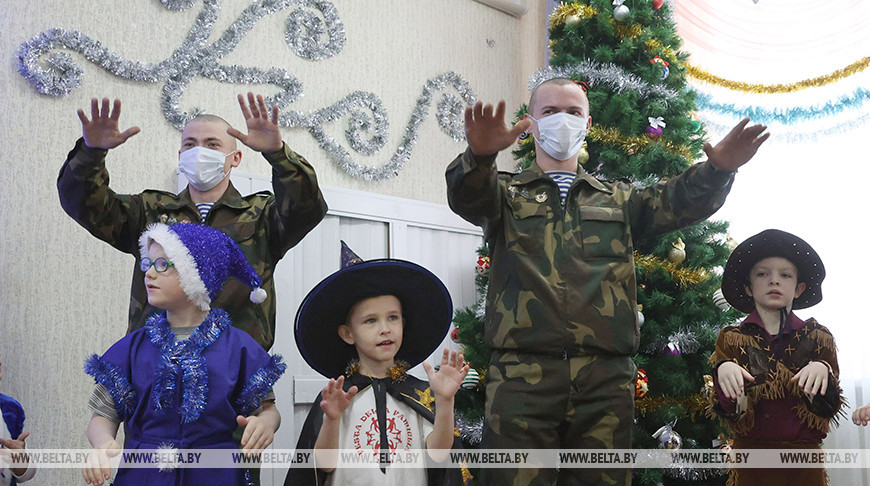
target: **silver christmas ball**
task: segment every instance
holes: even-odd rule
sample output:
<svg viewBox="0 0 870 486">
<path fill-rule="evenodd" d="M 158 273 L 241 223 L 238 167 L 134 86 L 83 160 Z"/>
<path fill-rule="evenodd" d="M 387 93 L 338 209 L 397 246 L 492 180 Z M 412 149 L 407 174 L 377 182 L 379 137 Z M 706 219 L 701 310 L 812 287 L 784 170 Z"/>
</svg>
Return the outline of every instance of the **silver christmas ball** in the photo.
<svg viewBox="0 0 870 486">
<path fill-rule="evenodd" d="M 614 9 L 613 14 L 614 19 L 621 22 L 626 19 L 630 11 L 628 7 L 624 5 L 619 5 Z"/>
</svg>

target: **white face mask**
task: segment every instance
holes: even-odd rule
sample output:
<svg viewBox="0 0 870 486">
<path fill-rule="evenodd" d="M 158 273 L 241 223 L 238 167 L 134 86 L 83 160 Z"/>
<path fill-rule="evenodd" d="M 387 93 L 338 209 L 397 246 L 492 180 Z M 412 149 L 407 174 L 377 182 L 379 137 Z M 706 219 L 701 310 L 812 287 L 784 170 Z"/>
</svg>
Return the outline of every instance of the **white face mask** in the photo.
<svg viewBox="0 0 870 486">
<path fill-rule="evenodd" d="M 576 116 L 564 112 L 560 112 L 542 118 L 538 120 L 532 118 L 538 125 L 539 138 L 536 139 L 540 147 L 554 159 L 562 161 L 569 159 L 577 155 L 580 151 L 586 135 L 588 118 Z"/>
<path fill-rule="evenodd" d="M 179 169 L 189 181 L 190 185 L 199 191 L 204 192 L 213 188 L 219 184 L 230 172 L 224 172 L 225 161 L 227 157 L 235 153 L 237 149 L 228 154 L 224 154 L 219 151 L 199 146 L 197 146 L 180 153 L 179 158 Z"/>
</svg>

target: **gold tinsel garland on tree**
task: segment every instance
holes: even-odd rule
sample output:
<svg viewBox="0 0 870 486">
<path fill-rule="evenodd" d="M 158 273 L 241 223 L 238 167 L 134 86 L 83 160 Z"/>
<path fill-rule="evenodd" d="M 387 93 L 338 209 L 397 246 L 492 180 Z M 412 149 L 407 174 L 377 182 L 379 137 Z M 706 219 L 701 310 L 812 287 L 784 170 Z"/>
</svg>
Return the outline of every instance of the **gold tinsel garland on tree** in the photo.
<svg viewBox="0 0 870 486">
<path fill-rule="evenodd" d="M 665 407 L 681 406 L 684 410 L 688 411 L 693 420 L 698 413 L 704 413 L 706 406 L 706 397 L 701 393 L 697 393 L 688 397 L 680 399 L 667 395 L 663 395 L 651 397 L 646 397 L 635 401 L 635 409 L 644 417 L 647 412 L 654 411 L 660 408 Z"/>
<path fill-rule="evenodd" d="M 865 57 L 846 67 L 825 75 L 792 83 L 788 83 L 768 85 L 742 82 L 725 79 L 707 72 L 697 67 L 687 64 L 687 74 L 692 77 L 705 82 L 737 91 L 764 94 L 774 94 L 789 93 L 815 87 L 819 87 L 830 84 L 863 71 L 870 65 L 870 57 Z"/>
<path fill-rule="evenodd" d="M 637 267 L 642 267 L 645 271 L 649 271 L 659 268 L 664 269 L 681 288 L 688 288 L 698 284 L 709 278 L 709 272 L 703 268 L 697 269 L 684 268 L 670 262 L 651 255 L 641 255 L 635 251 L 635 263 Z"/>
</svg>

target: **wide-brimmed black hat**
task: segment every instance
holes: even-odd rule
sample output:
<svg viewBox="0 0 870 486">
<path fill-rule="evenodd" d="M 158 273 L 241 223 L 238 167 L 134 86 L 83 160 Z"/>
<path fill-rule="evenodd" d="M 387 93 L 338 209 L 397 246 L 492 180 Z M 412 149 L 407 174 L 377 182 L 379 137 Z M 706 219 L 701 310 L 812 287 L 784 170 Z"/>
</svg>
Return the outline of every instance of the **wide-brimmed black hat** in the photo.
<svg viewBox="0 0 870 486">
<path fill-rule="evenodd" d="M 444 338 L 451 324 L 453 311 L 451 298 L 447 289 L 438 277 L 420 265 L 408 261 L 393 259 L 363 261 L 342 242 L 342 268 L 324 279 L 310 291 L 301 304 L 295 319 L 295 335 L 297 346 L 302 356 L 311 367 L 326 377 L 335 378 L 345 373 L 348 363 L 358 357 L 355 347 L 344 342 L 338 334 L 338 327 L 344 323 L 351 307 L 360 300 L 385 295 L 393 295 L 399 299 L 405 321 L 402 343 L 394 359 L 405 361 L 412 367 L 420 363 L 435 351 Z"/>
<path fill-rule="evenodd" d="M 796 236 L 780 230 L 768 229 L 747 239 L 735 248 L 726 264 L 722 281 L 722 292 L 727 301 L 735 308 L 745 313 L 750 313 L 756 308 L 751 296 L 747 295 L 745 288 L 749 282 L 749 272 L 756 263 L 768 257 L 781 257 L 793 263 L 798 269 L 798 282 L 804 282 L 806 287 L 803 293 L 793 301 L 792 309 L 800 309 L 813 306 L 822 300 L 821 284 L 825 277 L 825 268 L 818 254 L 808 243 Z"/>
</svg>

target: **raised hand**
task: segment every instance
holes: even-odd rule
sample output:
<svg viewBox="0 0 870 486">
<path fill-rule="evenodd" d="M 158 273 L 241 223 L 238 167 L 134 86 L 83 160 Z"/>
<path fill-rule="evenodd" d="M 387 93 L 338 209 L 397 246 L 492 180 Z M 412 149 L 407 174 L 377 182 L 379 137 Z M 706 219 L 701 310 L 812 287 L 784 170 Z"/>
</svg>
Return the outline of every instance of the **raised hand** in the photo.
<svg viewBox="0 0 870 486">
<path fill-rule="evenodd" d="M 746 370 L 742 367 L 733 362 L 728 361 L 720 365 L 717 370 L 718 376 L 718 382 L 720 387 L 727 398 L 732 399 L 736 399 L 744 394 L 744 381 L 754 382 L 755 378 Z"/>
<path fill-rule="evenodd" d="M 470 368 L 469 364 L 464 363 L 464 359 L 463 355 L 456 352 L 445 349 L 442 355 L 441 363 L 438 372 L 434 371 L 433 367 L 427 362 L 423 362 L 424 371 L 426 372 L 431 390 L 436 398 L 449 399 L 453 398 L 467 375 Z"/>
<path fill-rule="evenodd" d="M 769 133 L 761 134 L 768 128 L 763 125 L 754 125 L 750 127 L 746 127 L 749 122 L 749 118 L 744 118 L 715 146 L 705 142 L 703 149 L 707 156 L 709 161 L 716 169 L 727 171 L 734 171 L 746 163 L 754 156 L 758 149 L 769 137 Z"/>
<path fill-rule="evenodd" d="M 278 123 L 278 105 L 272 105 L 270 110 L 266 105 L 262 95 L 255 95 L 249 91 L 246 101 L 242 94 L 238 94 L 238 101 L 246 123 L 248 134 L 244 134 L 234 128 L 228 128 L 227 133 L 237 139 L 250 148 L 258 152 L 269 153 L 280 150 L 283 146 L 280 129 Z"/>
<path fill-rule="evenodd" d="M 494 110 L 491 104 L 484 105 L 480 100 L 471 107 L 467 107 L 465 111 L 465 133 L 470 149 L 475 156 L 487 156 L 496 154 L 500 151 L 514 144 L 519 135 L 528 129 L 532 121 L 527 119 L 522 120 L 512 127 L 508 127 L 505 122 L 506 103 L 502 99 Z"/>
<path fill-rule="evenodd" d="M 326 417 L 330 419 L 336 420 L 340 419 L 342 414 L 350 405 L 358 390 L 357 386 L 352 386 L 346 393 L 343 389 L 344 377 L 343 375 L 336 379 L 330 379 L 328 383 L 324 388 L 322 392 L 320 405 Z"/>
<path fill-rule="evenodd" d="M 83 137 L 85 141 L 85 145 L 91 148 L 108 150 L 123 144 L 128 139 L 140 131 L 140 127 L 131 127 L 121 133 L 118 122 L 121 111 L 121 100 L 115 99 L 110 112 L 109 98 L 102 98 L 102 107 L 96 97 L 91 99 L 91 120 L 86 116 L 84 110 L 78 108 L 77 113 L 82 125 Z"/>
</svg>

